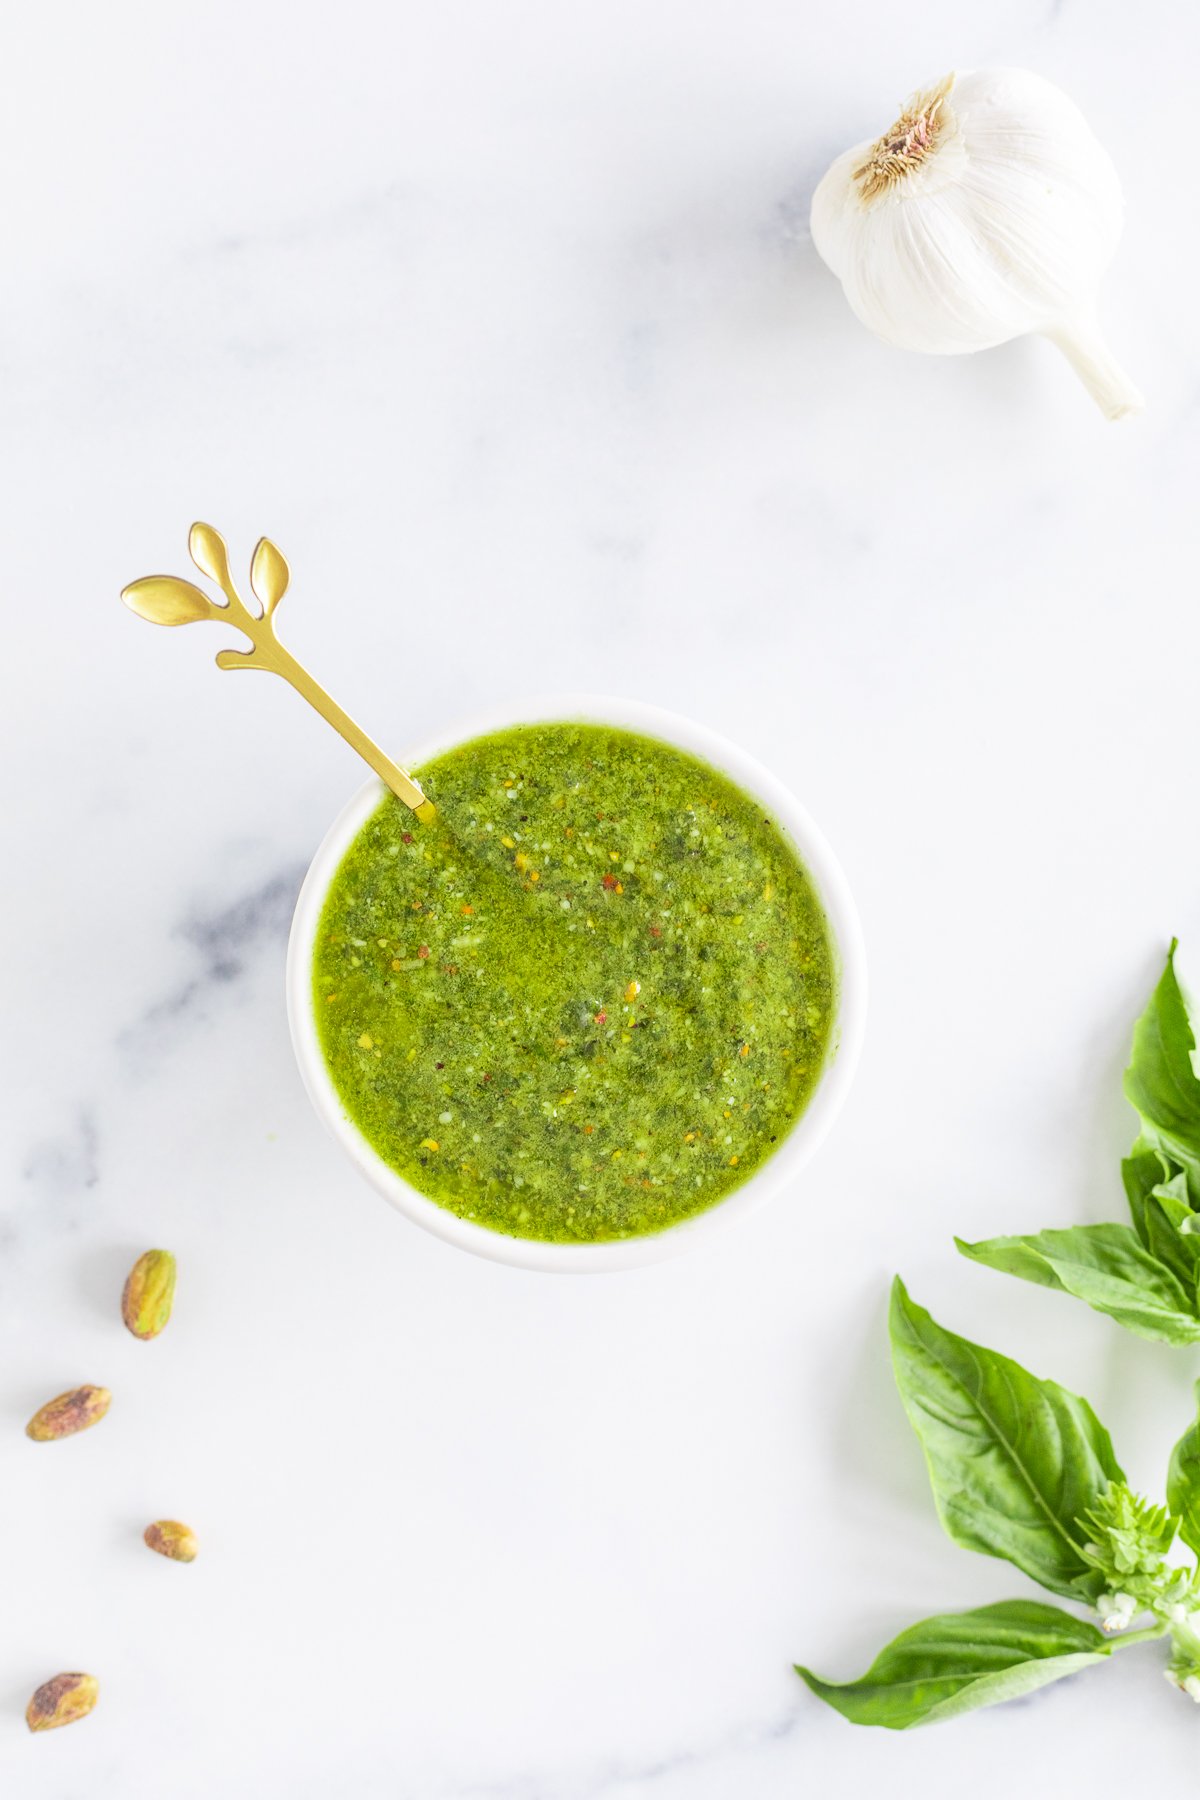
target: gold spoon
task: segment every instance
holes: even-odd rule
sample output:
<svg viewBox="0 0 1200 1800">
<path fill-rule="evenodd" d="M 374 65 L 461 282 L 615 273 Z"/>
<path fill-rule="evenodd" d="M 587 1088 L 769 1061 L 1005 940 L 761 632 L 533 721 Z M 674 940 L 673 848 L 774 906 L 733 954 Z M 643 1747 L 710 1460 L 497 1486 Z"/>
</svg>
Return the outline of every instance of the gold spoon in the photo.
<svg viewBox="0 0 1200 1800">
<path fill-rule="evenodd" d="M 196 566 L 220 587 L 226 599 L 215 602 L 190 581 L 168 576 L 148 576 L 123 588 L 121 598 L 133 612 L 155 624 L 174 626 L 205 620 L 229 623 L 243 633 L 253 645 L 249 651 L 223 649 L 215 657 L 221 669 L 260 669 L 281 675 L 352 746 L 423 825 L 435 819 L 435 807 L 415 781 L 383 752 L 277 640 L 273 614 L 289 583 L 289 567 L 281 552 L 267 537 L 260 538 L 252 558 L 249 582 L 263 610 L 254 612 L 241 599 L 232 581 L 225 541 L 213 527 L 197 521 L 189 532 L 189 552 Z"/>
</svg>

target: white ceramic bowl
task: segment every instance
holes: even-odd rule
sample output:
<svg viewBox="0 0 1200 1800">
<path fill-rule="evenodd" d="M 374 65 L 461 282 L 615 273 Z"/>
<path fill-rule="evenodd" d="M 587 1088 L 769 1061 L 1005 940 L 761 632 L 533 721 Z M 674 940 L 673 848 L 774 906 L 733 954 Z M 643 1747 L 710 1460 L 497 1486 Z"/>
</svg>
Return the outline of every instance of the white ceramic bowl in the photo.
<svg viewBox="0 0 1200 1800">
<path fill-rule="evenodd" d="M 709 1209 L 655 1234 L 593 1244 L 548 1243 L 509 1236 L 459 1217 L 424 1196 L 384 1162 L 347 1115 L 327 1070 L 315 1027 L 311 975 L 314 940 L 326 894 L 344 854 L 386 790 L 373 778 L 355 794 L 331 827 L 310 865 L 294 913 L 287 958 L 287 993 L 290 1030 L 302 1078 L 317 1113 L 357 1168 L 401 1213 L 448 1242 L 499 1262 L 544 1271 L 602 1271 L 653 1263 L 699 1244 L 786 1188 L 825 1135 L 848 1091 L 861 1045 L 866 1009 L 866 968 L 859 921 L 845 878 L 828 844 L 806 811 L 769 771 L 741 750 L 701 725 L 648 704 L 600 697 L 569 695 L 524 706 L 498 709 L 450 727 L 401 758 L 406 766 L 420 766 L 459 743 L 514 725 L 559 721 L 592 722 L 631 730 L 688 751 L 727 775 L 756 798 L 794 846 L 819 896 L 835 945 L 838 986 L 837 1013 L 823 1072 L 806 1108 L 776 1151 L 739 1187 Z"/>
</svg>

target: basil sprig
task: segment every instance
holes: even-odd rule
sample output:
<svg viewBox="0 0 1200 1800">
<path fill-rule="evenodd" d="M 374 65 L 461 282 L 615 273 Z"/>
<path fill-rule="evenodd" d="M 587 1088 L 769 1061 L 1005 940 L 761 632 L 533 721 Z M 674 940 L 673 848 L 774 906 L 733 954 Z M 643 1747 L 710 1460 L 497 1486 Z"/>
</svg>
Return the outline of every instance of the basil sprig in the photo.
<svg viewBox="0 0 1200 1800">
<path fill-rule="evenodd" d="M 1167 1480 L 1170 1513 L 1133 1493 L 1126 1484 L 1108 1433 L 1087 1401 L 1000 1354 L 946 1330 L 912 1300 L 898 1277 L 894 1284 L 889 1324 L 895 1377 L 905 1409 L 924 1448 L 937 1509 L 948 1535 L 964 1546 L 1005 1560 L 1055 1594 L 1094 1608 L 1099 1624 L 1043 1602 L 1017 1600 L 927 1619 L 894 1638 L 859 1680 L 834 1684 L 797 1664 L 810 1691 L 855 1723 L 903 1730 L 1017 1697 L 1105 1660 L 1116 1650 L 1154 1638 L 1170 1639 L 1169 1679 L 1200 1701 L 1200 1561 L 1181 1569 L 1167 1560 L 1177 1535 L 1200 1558 L 1200 1415 L 1189 1427 L 1173 1451 Z"/>
<path fill-rule="evenodd" d="M 938 1513 L 949 1536 L 965 1547 L 1005 1560 L 1053 1594 L 1093 1608 L 1099 1624 L 1043 1602 L 1020 1600 L 932 1617 L 895 1637 L 859 1680 L 835 1684 L 798 1665 L 796 1670 L 815 1694 L 854 1723 L 905 1729 L 1014 1698 L 1104 1660 L 1116 1649 L 1157 1637 L 1169 1640 L 1168 1678 L 1200 1703 L 1200 1409 L 1170 1455 L 1164 1508 L 1137 1495 L 1127 1486 L 1107 1431 L 1085 1399 L 940 1326 L 895 1279 L 889 1325 L 895 1376 L 903 1403 L 924 1450 Z M 1200 1343 L 1200 1081 L 1195 1070 L 1196 1038 L 1175 971 L 1173 941 L 1162 976 L 1136 1028 L 1124 1090 L 1138 1113 L 1141 1133 L 1121 1168 L 1132 1224 L 1103 1224 L 956 1244 L 965 1257 L 1074 1296 L 1142 1336 L 1173 1344 Z M 1185 1568 L 1168 1560 L 1177 1541 L 1197 1559 Z"/>
<path fill-rule="evenodd" d="M 1176 1345 L 1200 1344 L 1200 1081 L 1194 1067 L 1196 1040 L 1187 1005 L 1175 973 L 1173 940 L 1161 978 L 1134 1031 L 1131 1061 L 1125 1075 L 1125 1093 L 1139 1115 L 1141 1131 L 1121 1170 L 1133 1224 L 1098 1224 L 969 1243 L 956 1239 L 959 1250 L 971 1260 L 1074 1296 L 1141 1336 Z"/>
</svg>

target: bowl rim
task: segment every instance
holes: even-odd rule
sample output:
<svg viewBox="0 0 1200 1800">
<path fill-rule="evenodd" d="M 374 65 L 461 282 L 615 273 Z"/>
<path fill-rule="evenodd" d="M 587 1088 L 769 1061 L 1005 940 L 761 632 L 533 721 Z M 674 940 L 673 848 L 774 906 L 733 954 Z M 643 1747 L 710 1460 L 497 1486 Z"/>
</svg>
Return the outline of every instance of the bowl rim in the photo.
<svg viewBox="0 0 1200 1800">
<path fill-rule="evenodd" d="M 487 708 L 439 728 L 400 759 L 404 766 L 419 766 L 454 747 L 490 733 L 527 724 L 564 723 L 599 724 L 634 731 L 701 758 L 760 801 L 792 845 L 812 880 L 833 939 L 838 979 L 837 1012 L 823 1071 L 806 1107 L 777 1149 L 738 1187 L 707 1210 L 652 1234 L 592 1244 L 566 1244 L 514 1237 L 461 1218 L 421 1193 L 383 1160 L 345 1112 L 326 1065 L 317 1035 L 311 978 L 313 944 L 328 887 L 350 843 L 387 790 L 375 776 L 362 785 L 337 814 L 312 859 L 295 905 L 286 956 L 286 994 L 290 1035 L 304 1087 L 316 1113 L 357 1169 L 400 1213 L 448 1243 L 502 1264 L 547 1272 L 597 1272 L 644 1266 L 695 1248 L 778 1195 L 823 1141 L 849 1090 L 862 1045 L 867 1001 L 866 957 L 858 914 L 847 880 L 824 835 L 799 801 L 761 762 L 706 726 L 647 702 L 578 693 L 565 693 Z"/>
</svg>

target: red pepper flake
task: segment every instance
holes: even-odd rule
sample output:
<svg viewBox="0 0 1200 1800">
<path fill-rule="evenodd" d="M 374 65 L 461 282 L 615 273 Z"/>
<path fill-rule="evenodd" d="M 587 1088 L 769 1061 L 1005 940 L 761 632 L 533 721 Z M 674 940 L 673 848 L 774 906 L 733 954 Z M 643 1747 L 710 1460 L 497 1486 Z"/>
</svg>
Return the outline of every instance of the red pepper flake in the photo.
<svg viewBox="0 0 1200 1800">
<path fill-rule="evenodd" d="M 482 1077 L 482 1081 L 485 1083 L 489 1083 L 492 1079 L 491 1073 L 485 1073 Z"/>
<path fill-rule="evenodd" d="M 602 1011 L 595 1014 L 595 1023 L 603 1025 L 607 1020 L 607 1013 Z"/>
<path fill-rule="evenodd" d="M 442 1062 L 438 1062 L 434 1065 L 437 1070 L 441 1070 L 444 1068 L 444 1064 Z"/>
<path fill-rule="evenodd" d="M 413 840 L 413 834 L 407 831 L 402 833 L 402 841 L 406 844 L 410 844 Z"/>
<path fill-rule="evenodd" d="M 606 889 L 611 891 L 616 889 L 618 885 L 616 876 L 610 872 L 606 872 L 602 879 L 602 886 Z"/>
<path fill-rule="evenodd" d="M 650 935 L 655 938 L 661 938 L 662 934 L 661 928 L 652 924 L 649 928 Z"/>
<path fill-rule="evenodd" d="M 427 959 L 430 954 L 429 946 L 423 945 L 418 948 L 418 957 L 422 959 Z"/>
</svg>

